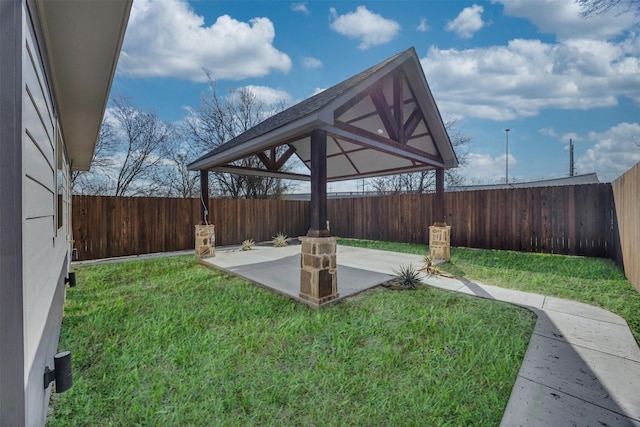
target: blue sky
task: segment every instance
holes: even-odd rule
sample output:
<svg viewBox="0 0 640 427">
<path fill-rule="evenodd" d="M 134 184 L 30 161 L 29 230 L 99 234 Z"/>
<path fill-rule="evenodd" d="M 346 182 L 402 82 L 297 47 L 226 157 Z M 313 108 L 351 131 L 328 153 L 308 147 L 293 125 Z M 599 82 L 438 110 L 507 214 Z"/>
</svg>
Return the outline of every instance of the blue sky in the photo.
<svg viewBox="0 0 640 427">
<path fill-rule="evenodd" d="M 458 119 L 458 130 L 473 139 L 469 146 L 469 164 L 462 170 L 469 183 L 496 182 L 505 178 L 505 128 L 509 128 L 509 178 L 523 181 L 568 176 L 568 138 L 575 142 L 576 174 L 596 172 L 601 181 L 612 181 L 640 160 L 640 26 L 634 13 L 612 13 L 585 19 L 572 0 L 428 1 L 222 1 L 134 0 L 133 7 L 111 95 L 125 94 L 139 107 L 154 109 L 163 120 L 179 124 L 190 107 L 196 107 L 207 88 L 205 69 L 218 80 L 219 87 L 250 87 L 266 102 L 282 100 L 291 105 L 339 82 L 411 46 L 415 47 L 443 119 Z M 332 190 L 356 190 L 356 183 L 348 183 Z"/>
</svg>

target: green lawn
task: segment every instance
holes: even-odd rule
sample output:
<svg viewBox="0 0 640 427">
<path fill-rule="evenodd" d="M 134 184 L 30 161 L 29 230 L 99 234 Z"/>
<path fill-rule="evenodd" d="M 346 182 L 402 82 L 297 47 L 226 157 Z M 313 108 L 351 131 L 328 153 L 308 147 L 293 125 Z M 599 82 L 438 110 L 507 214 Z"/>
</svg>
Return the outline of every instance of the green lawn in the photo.
<svg viewBox="0 0 640 427">
<path fill-rule="evenodd" d="M 506 251 L 459 248 L 451 248 L 451 261 L 439 267 L 444 271 L 461 278 L 502 287 L 569 299 L 586 303 L 604 308 L 625 318 L 637 341 L 640 342 L 640 295 L 626 278 L 620 268 L 612 261 L 608 259 Z M 339 244 L 380 249 L 415 254 L 426 254 L 428 248 L 424 245 L 417 244 L 348 239 L 339 239 Z"/>
<path fill-rule="evenodd" d="M 78 286 L 68 290 L 59 349 L 72 350 L 74 369 L 74 387 L 66 393 L 53 395 L 48 425 L 52 426 L 161 425 L 287 425 L 371 426 L 394 425 L 499 425 L 535 323 L 535 316 L 526 309 L 425 287 L 412 291 L 394 291 L 379 287 L 319 311 L 197 264 L 191 256 L 141 261 L 134 261 L 76 269 Z"/>
</svg>

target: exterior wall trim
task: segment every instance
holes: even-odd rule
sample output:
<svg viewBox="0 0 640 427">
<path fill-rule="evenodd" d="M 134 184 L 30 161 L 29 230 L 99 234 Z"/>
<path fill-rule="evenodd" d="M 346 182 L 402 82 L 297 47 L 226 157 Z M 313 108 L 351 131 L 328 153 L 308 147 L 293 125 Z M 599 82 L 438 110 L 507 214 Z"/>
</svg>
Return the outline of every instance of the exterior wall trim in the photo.
<svg viewBox="0 0 640 427">
<path fill-rule="evenodd" d="M 22 58 L 24 15 L 24 5 L 22 1 L 0 1 L 0 27 L 2 31 L 0 35 L 0 141 L 2 141 L 2 160 L 0 164 L 0 232 L 0 299 L 2 306 L 0 313 L 0 413 L 0 425 L 21 426 L 25 424 L 26 417 L 24 373 L 23 266 L 22 218 L 23 214 L 22 195 Z"/>
</svg>

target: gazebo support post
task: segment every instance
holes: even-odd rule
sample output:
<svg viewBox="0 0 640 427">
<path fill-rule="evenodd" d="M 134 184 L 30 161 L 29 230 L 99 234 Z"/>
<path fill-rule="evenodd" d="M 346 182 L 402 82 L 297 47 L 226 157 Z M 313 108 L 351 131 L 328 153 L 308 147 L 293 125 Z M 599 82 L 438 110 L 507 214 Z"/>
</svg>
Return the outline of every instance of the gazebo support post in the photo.
<svg viewBox="0 0 640 427">
<path fill-rule="evenodd" d="M 327 227 L 327 192 L 326 131 L 317 129 L 311 132 L 311 191 L 310 214 L 310 227 L 306 236 L 313 237 L 329 237 L 330 233 Z"/>
<path fill-rule="evenodd" d="M 208 210 L 209 196 L 208 192 L 209 188 L 208 183 L 208 171 L 204 170 L 200 170 L 200 196 L 201 200 L 200 209 L 201 213 L 200 217 L 201 219 L 200 224 L 205 225 L 208 221 L 207 217 L 208 215 Z"/>
<path fill-rule="evenodd" d="M 338 297 L 337 286 L 336 237 L 331 237 L 327 224 L 327 200 L 326 131 L 315 128 L 311 133 L 311 193 L 310 216 L 310 227 L 306 236 L 301 237 L 302 245 L 300 285 L 300 298 L 306 301 L 311 305 L 317 307 Z"/>
<path fill-rule="evenodd" d="M 436 193 L 434 199 L 434 224 L 429 227 L 429 246 L 430 258 L 433 260 L 446 260 L 450 259 L 450 226 L 446 225 L 445 218 L 444 179 L 445 168 L 436 168 Z"/>
<path fill-rule="evenodd" d="M 209 200 L 208 187 L 208 171 L 204 170 L 200 170 L 200 186 L 201 184 L 200 205 L 201 219 L 200 224 L 195 225 L 195 252 L 198 259 L 215 256 L 215 229 L 213 224 L 209 224 L 208 219 L 208 204 Z"/>
<path fill-rule="evenodd" d="M 436 181 L 435 206 L 434 212 L 435 218 L 435 223 L 445 222 L 445 212 L 444 187 L 444 178 L 445 168 L 436 168 Z"/>
</svg>

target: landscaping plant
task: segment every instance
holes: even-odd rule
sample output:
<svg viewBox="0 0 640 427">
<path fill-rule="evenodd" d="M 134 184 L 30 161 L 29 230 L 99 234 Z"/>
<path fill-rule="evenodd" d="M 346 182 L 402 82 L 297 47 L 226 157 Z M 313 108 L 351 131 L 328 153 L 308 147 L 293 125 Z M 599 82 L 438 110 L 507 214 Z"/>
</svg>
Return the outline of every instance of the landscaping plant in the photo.
<svg viewBox="0 0 640 427">
<path fill-rule="evenodd" d="M 425 254 L 423 257 L 423 266 L 421 270 L 428 274 L 429 275 L 440 275 L 441 273 L 440 269 L 434 264 L 429 254 Z"/>
<path fill-rule="evenodd" d="M 393 271 L 396 277 L 396 279 L 400 287 L 404 289 L 414 289 L 421 283 L 420 276 L 420 272 L 411 264 L 406 265 L 402 265 L 396 270 L 395 268 Z"/>
<path fill-rule="evenodd" d="M 272 238 L 272 242 L 274 247 L 283 247 L 288 245 L 287 240 L 288 237 L 283 233 L 279 232 L 276 236 Z"/>
<path fill-rule="evenodd" d="M 243 251 L 247 251 L 252 249 L 252 248 L 255 244 L 254 240 L 250 239 L 247 239 L 242 242 L 242 246 L 241 247 Z"/>
</svg>

